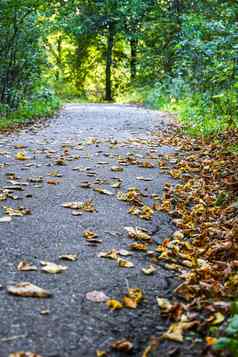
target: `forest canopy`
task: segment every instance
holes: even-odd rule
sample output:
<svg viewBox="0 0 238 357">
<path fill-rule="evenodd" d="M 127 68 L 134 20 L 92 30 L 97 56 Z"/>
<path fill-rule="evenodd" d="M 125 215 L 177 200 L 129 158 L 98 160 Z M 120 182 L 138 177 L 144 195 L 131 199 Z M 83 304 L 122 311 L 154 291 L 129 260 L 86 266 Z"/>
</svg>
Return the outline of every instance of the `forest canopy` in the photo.
<svg viewBox="0 0 238 357">
<path fill-rule="evenodd" d="M 6 115 L 22 108 L 32 107 L 38 103 L 47 102 L 48 106 L 57 107 L 57 96 L 67 100 L 83 98 L 92 101 L 142 101 L 154 108 L 173 107 L 176 111 L 180 111 L 182 119 L 186 122 L 192 122 L 195 128 L 206 130 L 222 130 L 228 125 L 237 125 L 238 61 L 238 3 L 234 0 L 187 1 L 183 0 L 49 0 L 1 0 L 0 13 L 0 114 Z"/>
</svg>

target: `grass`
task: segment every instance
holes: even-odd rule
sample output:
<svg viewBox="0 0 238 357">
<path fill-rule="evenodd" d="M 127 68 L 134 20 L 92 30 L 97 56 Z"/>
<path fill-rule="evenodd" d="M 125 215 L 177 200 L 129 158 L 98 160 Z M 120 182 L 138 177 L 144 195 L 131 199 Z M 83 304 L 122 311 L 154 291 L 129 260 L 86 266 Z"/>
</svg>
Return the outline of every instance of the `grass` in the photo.
<svg viewBox="0 0 238 357">
<path fill-rule="evenodd" d="M 0 116 L 0 130 L 6 130 L 17 127 L 30 121 L 33 119 L 37 119 L 49 117 L 53 115 L 59 109 L 61 105 L 61 101 L 56 97 L 52 97 L 47 99 L 40 99 L 29 102 L 22 103 L 17 111 L 8 113 L 4 115 Z"/>
<path fill-rule="evenodd" d="M 159 86 L 151 88 L 147 86 L 140 88 L 132 88 L 124 95 L 118 96 L 117 101 L 121 103 L 133 103 L 142 104 L 149 108 L 159 110 L 168 111 L 177 114 L 178 119 L 187 133 L 192 136 L 200 136 L 205 137 L 214 136 L 225 131 L 231 127 L 238 128 L 238 110 L 236 96 L 233 92 L 229 91 L 224 95 L 213 97 L 206 97 L 206 95 L 197 93 L 190 96 L 184 96 L 178 99 L 170 95 L 164 93 Z"/>
</svg>

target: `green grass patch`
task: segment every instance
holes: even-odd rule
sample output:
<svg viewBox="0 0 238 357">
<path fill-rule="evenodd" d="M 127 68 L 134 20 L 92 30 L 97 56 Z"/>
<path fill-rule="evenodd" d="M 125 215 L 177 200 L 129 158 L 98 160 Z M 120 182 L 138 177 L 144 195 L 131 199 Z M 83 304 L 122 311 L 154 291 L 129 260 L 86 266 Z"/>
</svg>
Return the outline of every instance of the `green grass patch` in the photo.
<svg viewBox="0 0 238 357">
<path fill-rule="evenodd" d="M 54 96 L 46 99 L 36 99 L 30 102 L 25 102 L 20 105 L 18 110 L 13 112 L 11 111 L 7 112 L 3 106 L 0 109 L 0 130 L 5 130 L 16 127 L 28 122 L 29 120 L 36 119 L 44 118 L 52 116 L 61 106 L 61 102 L 58 97 Z"/>
</svg>

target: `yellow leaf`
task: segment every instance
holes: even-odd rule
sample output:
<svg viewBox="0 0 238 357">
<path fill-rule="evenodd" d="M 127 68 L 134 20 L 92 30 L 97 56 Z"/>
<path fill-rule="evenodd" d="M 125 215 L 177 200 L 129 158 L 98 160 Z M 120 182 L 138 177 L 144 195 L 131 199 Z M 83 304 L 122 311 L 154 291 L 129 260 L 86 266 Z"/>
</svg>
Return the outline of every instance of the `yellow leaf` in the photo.
<svg viewBox="0 0 238 357">
<path fill-rule="evenodd" d="M 134 265 L 133 263 L 129 261 L 124 259 L 118 258 L 117 260 L 119 267 L 127 268 L 131 268 L 135 266 Z"/>
<path fill-rule="evenodd" d="M 94 232 L 90 230 L 87 230 L 83 232 L 83 237 L 87 240 L 93 239 L 97 237 L 97 234 Z"/>
<path fill-rule="evenodd" d="M 171 324 L 167 332 L 162 335 L 163 338 L 166 339 L 172 340 L 178 342 L 183 342 L 183 332 L 194 326 L 196 323 L 197 325 L 197 321 L 193 321 L 191 322 L 178 322 Z"/>
<path fill-rule="evenodd" d="M 151 265 L 147 268 L 142 268 L 143 273 L 146 275 L 152 275 L 156 270 L 157 269 L 153 266 Z"/>
<path fill-rule="evenodd" d="M 166 313 L 170 312 L 173 306 L 168 299 L 164 298 L 162 298 L 156 297 L 156 300 L 159 306 L 162 311 L 162 312 Z"/>
<path fill-rule="evenodd" d="M 208 346 L 212 346 L 217 343 L 217 339 L 213 337 L 207 336 L 206 338 L 206 342 Z"/>
<path fill-rule="evenodd" d="M 211 324 L 213 325 L 217 325 L 222 323 L 223 322 L 225 318 L 223 314 L 219 312 L 216 312 L 214 315 L 214 319 Z"/>
<path fill-rule="evenodd" d="M 123 306 L 120 301 L 113 299 L 109 299 L 108 301 L 107 299 L 107 303 L 106 301 L 107 306 L 113 310 L 121 309 Z"/>
<path fill-rule="evenodd" d="M 28 159 L 26 156 L 26 155 L 24 151 L 21 151 L 16 154 L 16 159 L 19 160 L 23 160 L 21 161 L 25 160 L 29 160 Z"/>
<path fill-rule="evenodd" d="M 146 244 L 142 243 L 133 243 L 129 245 L 129 248 L 133 250 L 143 251 L 147 251 L 148 250 L 148 246 Z"/>
</svg>

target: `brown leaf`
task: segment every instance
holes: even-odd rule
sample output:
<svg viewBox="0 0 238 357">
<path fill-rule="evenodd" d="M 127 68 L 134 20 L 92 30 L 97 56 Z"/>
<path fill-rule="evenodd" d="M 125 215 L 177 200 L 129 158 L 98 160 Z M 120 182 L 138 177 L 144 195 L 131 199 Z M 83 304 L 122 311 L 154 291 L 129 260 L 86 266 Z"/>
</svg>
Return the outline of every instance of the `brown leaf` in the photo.
<svg viewBox="0 0 238 357">
<path fill-rule="evenodd" d="M 20 271 L 37 271 L 37 267 L 28 262 L 24 260 L 20 262 L 19 263 L 17 267 L 17 270 Z"/>
<path fill-rule="evenodd" d="M 10 294 L 22 297 L 45 298 L 47 298 L 51 296 L 52 294 L 48 291 L 30 283 L 31 282 L 20 282 L 15 285 L 7 286 L 7 290 Z"/>
<path fill-rule="evenodd" d="M 112 348 L 117 351 L 126 352 L 130 352 L 132 351 L 134 346 L 133 345 L 131 342 L 125 339 L 120 339 L 122 340 L 115 341 L 111 344 Z"/>
<path fill-rule="evenodd" d="M 14 352 L 9 354 L 9 357 L 43 357 L 43 356 L 36 353 L 31 352 L 27 352 L 19 351 L 18 352 Z"/>
</svg>

